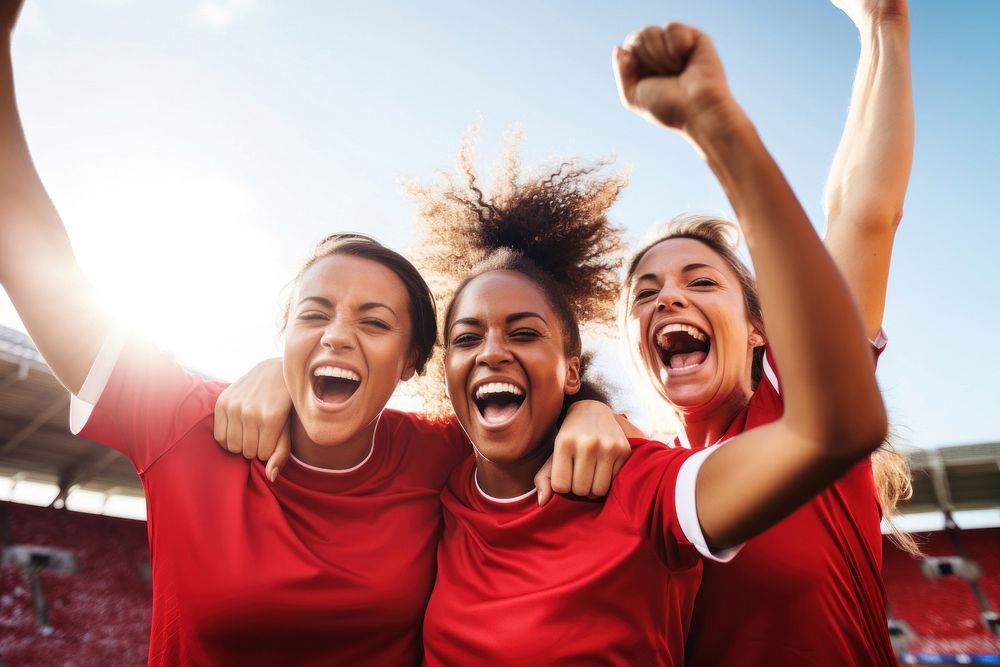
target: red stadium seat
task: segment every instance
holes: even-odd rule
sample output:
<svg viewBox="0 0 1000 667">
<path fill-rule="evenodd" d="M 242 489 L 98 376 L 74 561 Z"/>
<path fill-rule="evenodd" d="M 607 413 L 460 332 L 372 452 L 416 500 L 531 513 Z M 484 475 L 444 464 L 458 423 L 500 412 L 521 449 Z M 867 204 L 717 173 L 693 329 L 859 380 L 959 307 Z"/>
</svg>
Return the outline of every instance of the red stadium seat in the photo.
<svg viewBox="0 0 1000 667">
<path fill-rule="evenodd" d="M 920 562 L 895 548 L 886 540 L 884 544 L 883 577 L 893 616 L 908 623 L 918 636 L 909 647 L 909 652 L 948 655 L 965 653 L 1000 654 L 1000 640 L 986 629 L 981 619 L 981 609 L 969 584 L 958 576 L 929 579 L 921 572 Z M 969 557 L 979 563 L 984 572 L 979 581 L 985 590 L 992 585 L 994 592 L 1000 570 L 996 555 L 1000 540 L 1000 529 L 960 531 L 959 538 Z M 918 542 L 926 556 L 953 556 L 957 553 L 945 532 L 937 532 L 920 536 Z"/>
<path fill-rule="evenodd" d="M 140 565 L 149 558 L 145 522 L 4 503 L 13 544 L 62 548 L 76 555 L 81 570 L 76 574 L 65 574 L 41 570 L 38 575 L 49 612 L 49 629 L 39 628 L 36 622 L 27 576 L 19 567 L 8 567 L 0 572 L 0 656 L 9 666 L 71 664 L 82 667 L 118 664 L 140 665 L 146 662 L 151 606 L 151 585 L 144 579 Z"/>
</svg>

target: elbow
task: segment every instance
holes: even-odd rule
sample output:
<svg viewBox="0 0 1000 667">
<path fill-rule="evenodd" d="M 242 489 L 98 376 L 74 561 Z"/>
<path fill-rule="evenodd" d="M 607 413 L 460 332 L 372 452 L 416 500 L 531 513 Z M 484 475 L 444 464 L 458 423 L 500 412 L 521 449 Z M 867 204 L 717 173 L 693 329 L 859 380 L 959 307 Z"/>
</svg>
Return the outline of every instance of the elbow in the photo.
<svg viewBox="0 0 1000 667">
<path fill-rule="evenodd" d="M 823 196 L 823 207 L 829 229 L 843 227 L 863 232 L 876 234 L 889 232 L 894 233 L 902 220 L 905 194 L 905 186 L 899 191 L 886 186 L 878 187 L 869 187 L 857 182 L 852 183 L 830 182 Z"/>
<path fill-rule="evenodd" d="M 817 463 L 847 466 L 868 456 L 882 445 L 888 434 L 888 418 L 881 397 L 877 392 L 871 397 L 865 396 L 865 400 L 858 400 L 864 392 L 855 393 L 850 401 L 838 402 L 834 401 L 812 406 L 812 409 L 790 411 L 787 404 L 784 418 L 790 426 L 815 454 Z"/>
<path fill-rule="evenodd" d="M 889 197 L 850 206 L 839 204 L 827 206 L 829 228 L 842 227 L 850 229 L 853 234 L 863 238 L 876 239 L 886 237 L 890 238 L 894 237 L 902 220 L 903 214 L 902 201 L 894 202 Z"/>
<path fill-rule="evenodd" d="M 855 405 L 847 408 L 821 426 L 820 440 L 824 443 L 824 448 L 832 459 L 849 463 L 859 460 L 871 454 L 883 444 L 888 435 L 888 418 L 882 399 L 878 397 L 873 401 L 869 401 L 861 405 Z"/>
</svg>

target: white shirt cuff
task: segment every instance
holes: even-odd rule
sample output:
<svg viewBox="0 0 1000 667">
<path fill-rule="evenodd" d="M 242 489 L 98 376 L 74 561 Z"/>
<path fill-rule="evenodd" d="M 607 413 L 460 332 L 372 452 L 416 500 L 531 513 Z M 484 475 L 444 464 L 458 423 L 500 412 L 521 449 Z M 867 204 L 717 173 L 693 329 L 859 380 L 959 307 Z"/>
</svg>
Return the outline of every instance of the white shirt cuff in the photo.
<svg viewBox="0 0 1000 667">
<path fill-rule="evenodd" d="M 741 545 L 720 551 L 714 551 L 708 546 L 698 518 L 695 492 L 698 473 L 702 464 L 720 445 L 716 445 L 700 451 L 689 457 L 682 465 L 678 473 L 675 495 L 675 502 L 677 518 L 685 538 L 691 543 L 702 556 L 714 561 L 725 563 L 733 559 L 742 547 Z"/>
<path fill-rule="evenodd" d="M 70 411 L 70 430 L 75 435 L 79 434 L 91 416 L 94 407 L 99 400 L 112 373 L 127 338 L 125 331 L 114 325 L 107 335 L 78 394 L 71 396 Z"/>
</svg>

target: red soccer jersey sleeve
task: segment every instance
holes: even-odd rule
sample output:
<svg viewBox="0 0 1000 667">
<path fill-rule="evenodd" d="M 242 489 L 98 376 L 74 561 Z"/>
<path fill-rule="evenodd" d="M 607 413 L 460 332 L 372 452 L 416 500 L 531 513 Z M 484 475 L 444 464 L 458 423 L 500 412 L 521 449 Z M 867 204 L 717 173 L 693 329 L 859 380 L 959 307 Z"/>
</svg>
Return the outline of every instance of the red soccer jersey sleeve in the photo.
<svg viewBox="0 0 1000 667">
<path fill-rule="evenodd" d="M 141 474 L 193 427 L 205 417 L 206 409 L 213 409 L 216 398 L 226 385 L 207 381 L 190 373 L 149 344 L 135 339 L 125 339 L 121 333 L 115 331 L 104 343 L 78 396 L 73 397 L 71 408 L 71 423 L 74 433 L 110 446 L 126 455 Z"/>
</svg>

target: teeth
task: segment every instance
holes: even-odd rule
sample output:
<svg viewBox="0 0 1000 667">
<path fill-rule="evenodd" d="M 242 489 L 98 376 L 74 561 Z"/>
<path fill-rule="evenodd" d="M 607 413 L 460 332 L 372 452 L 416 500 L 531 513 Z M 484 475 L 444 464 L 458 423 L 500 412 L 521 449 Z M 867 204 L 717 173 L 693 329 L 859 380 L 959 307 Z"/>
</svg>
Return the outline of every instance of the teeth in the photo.
<svg viewBox="0 0 1000 667">
<path fill-rule="evenodd" d="M 691 364 L 691 365 L 674 368 L 671 367 L 670 371 L 679 371 L 686 370 L 692 368 L 694 368 L 700 364 Z"/>
<path fill-rule="evenodd" d="M 345 379 L 360 382 L 361 378 L 358 374 L 353 371 L 347 369 L 331 366 L 321 366 L 314 370 L 314 376 L 320 376 Z"/>
<path fill-rule="evenodd" d="M 657 338 L 671 332 L 684 332 L 686 333 L 696 340 L 703 342 L 707 340 L 707 336 L 698 329 L 690 325 L 679 323 L 673 323 L 665 326 L 657 332 Z"/>
<path fill-rule="evenodd" d="M 519 388 L 512 384 L 508 383 L 493 382 L 482 385 L 478 387 L 475 393 L 476 398 L 480 399 L 489 394 L 507 393 L 519 396 L 523 395 L 523 391 Z"/>
</svg>

